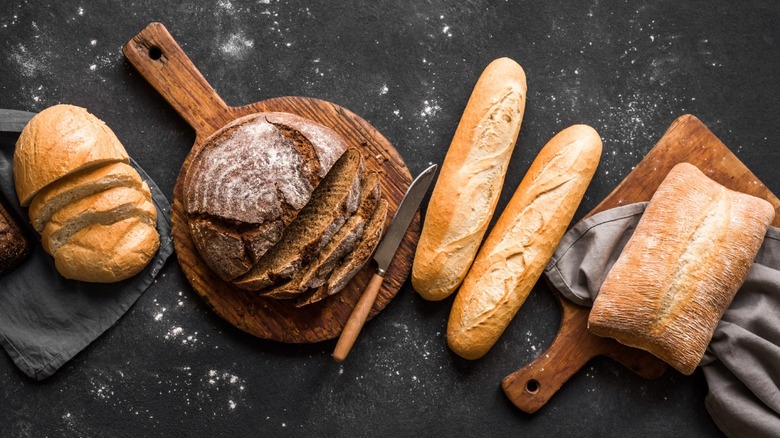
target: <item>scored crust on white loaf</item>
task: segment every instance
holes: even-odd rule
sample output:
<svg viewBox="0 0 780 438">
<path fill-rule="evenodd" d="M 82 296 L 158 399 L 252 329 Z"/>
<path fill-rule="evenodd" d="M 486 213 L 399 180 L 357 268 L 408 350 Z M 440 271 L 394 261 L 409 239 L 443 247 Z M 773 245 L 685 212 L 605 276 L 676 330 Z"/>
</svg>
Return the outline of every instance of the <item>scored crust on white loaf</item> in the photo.
<svg viewBox="0 0 780 438">
<path fill-rule="evenodd" d="M 34 197 L 27 214 L 36 232 L 41 233 L 51 217 L 53 213 L 67 205 L 87 196 L 115 187 L 130 187 L 142 189 L 142 181 L 140 176 L 134 168 L 124 163 L 115 163 L 69 175 L 54 182 L 43 189 Z"/>
<path fill-rule="evenodd" d="M 718 322 L 746 277 L 775 213 L 773 207 L 765 200 L 730 190 L 711 180 L 692 164 L 682 163 L 673 168 L 656 191 L 629 241 L 604 281 L 589 317 L 589 328 L 595 335 L 612 337 L 624 344 L 644 349 L 665 361 L 684 374 L 691 374 L 701 360 Z"/>
<path fill-rule="evenodd" d="M 415 289 L 424 299 L 441 300 L 450 295 L 464 278 L 472 262 L 490 221 L 502 189 L 508 164 L 519 132 L 524 112 L 527 88 L 524 71 L 517 63 L 507 58 L 502 58 L 492 62 L 481 75 L 469 100 L 443 163 L 440 175 L 433 190 L 415 256 L 412 272 L 412 282 Z"/>
<path fill-rule="evenodd" d="M 75 234 L 53 255 L 56 269 L 66 278 L 82 281 L 108 283 L 127 279 L 142 271 L 154 256 L 159 246 L 159 236 L 154 226 L 138 217 L 132 217 L 108 225 L 96 224 L 86 227 Z"/>
<path fill-rule="evenodd" d="M 128 218 L 135 217 L 152 226 L 156 225 L 156 209 L 151 201 L 148 187 L 144 182 L 142 191 L 134 188 L 116 187 L 88 196 L 68 205 L 54 213 L 42 232 L 42 245 L 49 254 L 53 254 L 76 233 L 89 226 L 95 224 L 108 225 Z"/>
<path fill-rule="evenodd" d="M 602 145 L 599 135 L 593 128 L 583 125 L 575 125 L 561 131 L 543 147 L 480 250 L 454 301 L 448 323 L 447 337 L 450 348 L 459 355 L 468 359 L 476 359 L 486 354 L 497 341 L 524 302 L 540 276 L 572 219 L 596 169 L 601 155 Z"/>
<path fill-rule="evenodd" d="M 102 121 L 83 108 L 71 105 L 55 105 L 44 110 L 33 117 L 23 130 L 16 144 L 14 155 L 14 178 L 17 195 L 22 206 L 28 206 L 38 191 L 53 182 L 74 172 L 114 162 L 129 162 L 129 156 L 112 130 Z"/>
</svg>

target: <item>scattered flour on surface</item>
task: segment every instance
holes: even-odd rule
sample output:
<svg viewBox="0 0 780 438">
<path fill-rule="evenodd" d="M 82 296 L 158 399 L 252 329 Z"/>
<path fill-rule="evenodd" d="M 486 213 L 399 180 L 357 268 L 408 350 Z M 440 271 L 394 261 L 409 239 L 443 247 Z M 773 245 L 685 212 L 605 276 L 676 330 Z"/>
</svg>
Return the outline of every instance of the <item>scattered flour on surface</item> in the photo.
<svg viewBox="0 0 780 438">
<path fill-rule="evenodd" d="M 422 110 L 420 116 L 425 118 L 426 117 L 435 116 L 441 109 L 441 107 L 436 100 L 424 100 Z"/>
<path fill-rule="evenodd" d="M 20 43 L 11 50 L 9 56 L 10 60 L 16 65 L 18 71 L 21 75 L 29 78 L 41 74 L 46 74 L 48 70 L 45 59 L 28 49 L 28 47 L 21 43 Z"/>
<path fill-rule="evenodd" d="M 221 45 L 220 49 L 223 54 L 235 58 L 242 58 L 248 54 L 254 45 L 254 41 L 246 37 L 242 32 L 235 33 L 227 37 L 226 41 Z"/>
</svg>

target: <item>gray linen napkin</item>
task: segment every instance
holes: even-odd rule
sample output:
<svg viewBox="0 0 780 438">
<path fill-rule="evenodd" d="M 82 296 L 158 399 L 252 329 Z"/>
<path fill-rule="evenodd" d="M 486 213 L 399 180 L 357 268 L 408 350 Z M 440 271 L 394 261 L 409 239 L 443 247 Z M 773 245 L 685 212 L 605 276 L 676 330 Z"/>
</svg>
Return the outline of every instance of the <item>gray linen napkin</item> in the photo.
<svg viewBox="0 0 780 438">
<path fill-rule="evenodd" d="M 19 267 L 0 279 L 0 343 L 18 367 L 27 375 L 38 380 L 48 377 L 118 321 L 152 283 L 173 250 L 170 231 L 170 204 L 153 181 L 135 162 L 131 163 L 150 187 L 158 214 L 157 227 L 161 241 L 159 250 L 155 257 L 141 273 L 120 283 L 98 284 L 67 280 L 57 273 L 52 259 L 41 247 L 40 240 L 26 219 L 26 213 L 16 198 L 12 172 L 13 148 L 3 145 L 0 149 L 0 194 L 10 213 L 20 220 L 19 224 L 34 244 L 32 253 Z"/>
<path fill-rule="evenodd" d="M 709 393 L 704 401 L 708 411 L 719 428 L 729 437 L 777 437 L 780 433 L 780 228 L 771 227 L 768 232 L 746 280 L 718 325 L 704 357 L 700 363 L 709 387 Z M 562 294 L 579 305 L 591 306 L 603 281 L 636 227 L 647 203 L 636 203 L 601 212 L 578 223 L 563 238 L 546 268 L 545 275 Z"/>
</svg>

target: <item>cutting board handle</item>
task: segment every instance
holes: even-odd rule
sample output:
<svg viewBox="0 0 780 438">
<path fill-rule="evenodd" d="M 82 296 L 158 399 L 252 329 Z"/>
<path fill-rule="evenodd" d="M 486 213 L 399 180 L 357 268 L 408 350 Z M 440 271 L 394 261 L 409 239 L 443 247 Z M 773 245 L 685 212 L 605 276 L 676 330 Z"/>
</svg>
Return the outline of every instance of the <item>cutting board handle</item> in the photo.
<svg viewBox="0 0 780 438">
<path fill-rule="evenodd" d="M 195 130 L 199 140 L 204 139 L 233 119 L 230 109 L 208 83 L 171 35 L 163 24 L 153 21 L 123 46 L 123 54 L 141 74 Z"/>
<path fill-rule="evenodd" d="M 658 378 L 666 370 L 667 365 L 645 351 L 625 346 L 611 339 L 598 337 L 590 333 L 587 329 L 588 311 L 568 301 L 556 291 L 554 294 L 562 309 L 562 319 L 558 334 L 549 348 L 534 361 L 503 379 L 502 387 L 506 395 L 515 406 L 527 413 L 534 413 L 548 402 L 559 389 L 593 357 L 601 355 L 609 357 L 619 362 L 646 379 Z"/>
</svg>

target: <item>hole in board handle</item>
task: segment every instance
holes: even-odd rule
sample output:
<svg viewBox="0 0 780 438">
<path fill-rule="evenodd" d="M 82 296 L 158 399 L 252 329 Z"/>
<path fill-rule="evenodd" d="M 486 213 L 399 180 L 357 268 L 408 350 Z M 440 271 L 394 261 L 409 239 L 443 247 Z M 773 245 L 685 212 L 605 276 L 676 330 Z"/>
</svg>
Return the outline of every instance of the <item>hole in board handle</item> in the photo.
<svg viewBox="0 0 780 438">
<path fill-rule="evenodd" d="M 160 48 L 156 46 L 153 46 L 149 48 L 148 55 L 150 59 L 155 60 L 159 60 L 162 56 L 162 52 Z"/>
<path fill-rule="evenodd" d="M 535 394 L 539 391 L 540 387 L 540 385 L 538 381 L 534 379 L 530 379 L 532 380 L 527 381 L 525 388 L 527 392 L 531 394 Z"/>
</svg>

